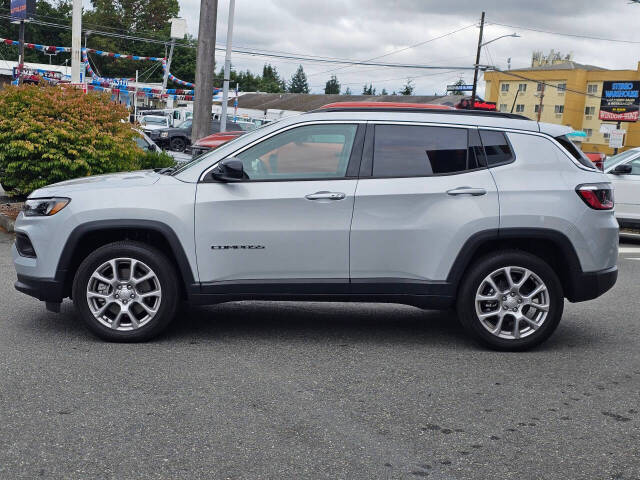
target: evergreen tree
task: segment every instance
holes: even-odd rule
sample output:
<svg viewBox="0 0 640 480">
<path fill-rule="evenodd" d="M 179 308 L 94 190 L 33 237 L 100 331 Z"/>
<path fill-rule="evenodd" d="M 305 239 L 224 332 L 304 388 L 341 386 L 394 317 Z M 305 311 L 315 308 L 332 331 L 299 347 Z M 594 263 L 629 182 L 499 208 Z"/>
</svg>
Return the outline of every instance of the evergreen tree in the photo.
<svg viewBox="0 0 640 480">
<path fill-rule="evenodd" d="M 363 87 L 363 90 L 362 95 L 376 95 L 376 89 L 374 88 L 373 87 L 371 83 L 367 86 L 366 83 Z"/>
<path fill-rule="evenodd" d="M 352 91 L 351 91 L 350 87 L 347 86 L 346 90 L 344 91 L 344 95 L 352 95 Z"/>
<path fill-rule="evenodd" d="M 260 80 L 260 85 L 259 89 L 264 92 L 271 93 L 283 93 L 286 89 L 285 81 L 281 79 L 275 67 L 269 64 L 265 64 L 263 67 L 262 77 Z"/>
<path fill-rule="evenodd" d="M 291 93 L 305 93 L 306 95 L 310 91 L 306 75 L 304 72 L 302 65 L 299 65 L 298 69 L 293 75 L 289 83 L 288 91 Z"/>
<path fill-rule="evenodd" d="M 324 93 L 325 91 L 325 94 L 339 94 L 340 92 L 340 84 L 337 79 L 338 78 L 334 75 L 330 76 L 332 77 L 326 82 Z"/>
<path fill-rule="evenodd" d="M 381 95 L 385 96 L 389 94 L 388 93 L 384 87 L 381 92 Z"/>
<path fill-rule="evenodd" d="M 462 86 L 466 84 L 465 83 L 463 79 L 461 78 L 452 85 L 458 86 Z M 460 96 L 464 95 L 464 92 L 460 90 L 453 90 L 452 93 L 452 95 L 456 95 Z"/>
<path fill-rule="evenodd" d="M 408 78 L 406 83 L 403 88 L 399 93 L 402 95 L 408 96 L 413 95 L 413 94 L 415 87 L 413 84 L 413 81 L 409 78 Z"/>
</svg>

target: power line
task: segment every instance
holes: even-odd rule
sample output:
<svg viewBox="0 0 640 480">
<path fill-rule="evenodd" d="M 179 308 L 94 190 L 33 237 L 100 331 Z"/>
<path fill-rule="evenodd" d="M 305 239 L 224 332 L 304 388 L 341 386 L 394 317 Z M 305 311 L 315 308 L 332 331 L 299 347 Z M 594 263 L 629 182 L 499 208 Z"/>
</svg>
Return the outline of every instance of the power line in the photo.
<svg viewBox="0 0 640 480">
<path fill-rule="evenodd" d="M 363 61 L 344 59 L 335 59 L 310 56 L 302 56 L 298 54 L 287 54 L 265 53 L 258 50 L 240 49 L 236 48 L 232 50 L 236 54 L 271 58 L 292 60 L 296 60 L 309 63 L 336 64 L 351 66 L 355 65 L 393 68 L 427 70 L 438 70 L 442 69 L 447 70 L 470 70 L 475 67 L 470 66 L 444 66 L 413 64 L 383 63 L 376 63 L 368 61 Z M 116 38 L 160 44 L 164 44 L 164 41 L 128 35 L 118 34 L 106 32 L 91 31 L 95 34 L 105 35 Z M 57 27 L 71 30 L 70 26 L 56 24 L 34 20 L 31 22 L 39 25 Z M 215 50 L 224 51 L 226 47 L 218 46 Z M 10 18 L 10 16 L 0 14 L 0 18 Z M 194 49 L 195 45 L 183 45 Z"/>
<path fill-rule="evenodd" d="M 377 80 L 375 81 L 378 83 L 399 80 L 414 79 L 435 76 L 453 73 L 458 71 L 456 70 L 445 71 L 436 73 L 421 75 L 405 77 L 399 77 Z M 363 82 L 340 82 L 341 87 L 343 85 L 347 86 L 352 85 L 361 85 Z M 310 85 L 311 88 L 320 88 L 324 86 L 324 85 L 318 84 Z"/>
<path fill-rule="evenodd" d="M 472 27 L 477 24 L 474 23 L 453 31 L 444 34 L 424 41 L 419 42 L 415 44 L 402 48 L 388 53 L 365 60 L 367 62 L 378 59 L 405 51 L 431 42 L 454 34 Z M 307 77 L 311 76 L 334 72 L 346 68 L 350 68 L 347 66 L 336 69 L 328 70 L 321 72 L 317 72 L 308 74 Z"/>
<path fill-rule="evenodd" d="M 556 32 L 537 28 L 529 27 L 517 26 L 503 23 L 493 22 L 488 22 L 489 24 L 530 31 L 541 33 L 563 36 L 586 39 L 612 42 L 621 43 L 636 44 L 640 44 L 640 41 L 632 40 L 615 39 L 602 37 L 593 36 L 581 34 L 577 34 L 562 32 Z"/>
</svg>

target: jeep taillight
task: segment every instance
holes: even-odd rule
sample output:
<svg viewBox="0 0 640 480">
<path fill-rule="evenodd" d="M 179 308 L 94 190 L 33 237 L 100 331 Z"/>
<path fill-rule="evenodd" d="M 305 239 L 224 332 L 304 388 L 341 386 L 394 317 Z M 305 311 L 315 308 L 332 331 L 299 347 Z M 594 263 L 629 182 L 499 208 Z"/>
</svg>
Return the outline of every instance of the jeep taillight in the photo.
<svg viewBox="0 0 640 480">
<path fill-rule="evenodd" d="M 614 202 L 613 191 L 610 184 L 599 184 L 583 184 L 576 187 L 576 191 L 582 200 L 590 207 L 597 210 L 610 210 L 614 208 Z"/>
</svg>

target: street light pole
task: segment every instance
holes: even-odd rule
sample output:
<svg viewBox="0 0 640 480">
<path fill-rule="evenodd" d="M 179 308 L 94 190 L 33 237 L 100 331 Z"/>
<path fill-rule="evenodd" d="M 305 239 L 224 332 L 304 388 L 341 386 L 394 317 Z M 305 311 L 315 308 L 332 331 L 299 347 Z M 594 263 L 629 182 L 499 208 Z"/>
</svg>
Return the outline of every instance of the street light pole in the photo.
<svg viewBox="0 0 640 480">
<path fill-rule="evenodd" d="M 23 18 L 19 24 L 19 53 L 18 76 L 18 84 L 22 84 L 22 73 L 24 66 L 24 59 L 25 51 L 24 42 L 25 26 L 25 22 Z"/>
<path fill-rule="evenodd" d="M 480 55 L 482 46 L 483 30 L 485 18 L 485 13 L 486 12 L 482 11 L 481 18 L 479 36 L 477 50 L 476 59 L 474 69 L 474 77 L 472 90 L 471 103 L 471 109 L 473 109 L 475 105 L 477 88 L 478 70 L 480 59 Z"/>
<path fill-rule="evenodd" d="M 82 17 L 82 0 L 73 0 L 72 9 L 72 52 L 71 59 L 72 77 L 71 79 L 72 83 L 77 84 L 81 83 L 81 39 L 82 31 L 81 33 Z"/>
<path fill-rule="evenodd" d="M 228 101 L 230 76 L 231 54 L 232 45 L 233 23 L 234 16 L 235 0 L 230 0 L 229 9 L 229 14 L 227 31 L 226 50 L 224 71 L 223 90 L 223 96 L 221 106 L 220 132 L 225 132 L 226 130 Z"/>
</svg>

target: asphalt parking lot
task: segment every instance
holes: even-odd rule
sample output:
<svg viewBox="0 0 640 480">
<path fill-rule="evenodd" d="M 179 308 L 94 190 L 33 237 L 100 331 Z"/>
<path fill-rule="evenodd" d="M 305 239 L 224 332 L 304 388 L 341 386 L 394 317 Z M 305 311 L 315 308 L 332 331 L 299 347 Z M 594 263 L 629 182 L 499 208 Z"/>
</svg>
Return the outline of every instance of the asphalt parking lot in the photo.
<svg viewBox="0 0 640 480">
<path fill-rule="evenodd" d="M 41 303 L 13 290 L 14 274 L 9 251 L 13 237 L 0 232 L 0 478 L 123 479 L 127 478 L 242 479 L 354 479 L 395 478 L 467 479 L 640 479 L 640 245 L 622 244 L 619 281 L 613 290 L 594 302 L 566 305 L 564 320 L 552 338 L 538 350 L 525 353 L 497 353 L 480 349 L 466 337 L 449 312 L 428 312 L 405 306 L 358 304 L 314 304 L 247 302 L 191 309 L 160 340 L 145 344 L 108 344 L 95 339 L 79 324 L 69 301 L 63 305 L 61 314 L 48 313 Z"/>
</svg>

